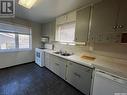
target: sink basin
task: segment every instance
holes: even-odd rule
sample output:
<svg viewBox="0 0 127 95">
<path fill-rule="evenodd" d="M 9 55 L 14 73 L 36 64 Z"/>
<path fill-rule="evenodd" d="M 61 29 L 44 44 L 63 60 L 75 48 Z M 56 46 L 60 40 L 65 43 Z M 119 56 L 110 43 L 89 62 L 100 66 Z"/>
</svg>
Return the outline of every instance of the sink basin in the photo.
<svg viewBox="0 0 127 95">
<path fill-rule="evenodd" d="M 64 56 L 71 56 L 73 54 L 67 53 L 64 53 L 60 55 Z"/>
<path fill-rule="evenodd" d="M 56 54 L 58 54 L 64 56 L 70 56 L 74 53 L 65 53 L 57 51 L 58 52 L 53 52 Z"/>
<path fill-rule="evenodd" d="M 53 52 L 56 54 L 61 54 L 61 52 L 57 51 L 58 52 Z"/>
</svg>

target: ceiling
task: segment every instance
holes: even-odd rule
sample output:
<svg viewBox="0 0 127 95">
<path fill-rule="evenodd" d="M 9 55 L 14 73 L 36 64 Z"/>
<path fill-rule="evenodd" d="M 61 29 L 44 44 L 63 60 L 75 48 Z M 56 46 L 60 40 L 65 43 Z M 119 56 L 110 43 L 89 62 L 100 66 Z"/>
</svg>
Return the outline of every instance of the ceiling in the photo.
<svg viewBox="0 0 127 95">
<path fill-rule="evenodd" d="M 37 22 L 42 23 L 48 22 L 49 21 L 65 13 L 73 10 L 89 3 L 93 1 L 94 0 L 38 0 L 35 4 L 31 9 L 27 9 L 17 4 L 16 5 L 16 17 L 18 17 L 26 19 Z"/>
</svg>

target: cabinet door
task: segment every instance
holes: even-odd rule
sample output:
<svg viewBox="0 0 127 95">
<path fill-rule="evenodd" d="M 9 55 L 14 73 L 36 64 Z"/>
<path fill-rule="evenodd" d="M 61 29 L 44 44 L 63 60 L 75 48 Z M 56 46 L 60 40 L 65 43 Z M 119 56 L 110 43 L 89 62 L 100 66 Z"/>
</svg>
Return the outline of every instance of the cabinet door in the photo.
<svg viewBox="0 0 127 95">
<path fill-rule="evenodd" d="M 42 32 L 43 30 L 42 35 L 45 36 L 49 36 L 50 32 L 50 27 L 49 29 L 50 25 L 49 23 L 46 23 L 42 25 Z"/>
<path fill-rule="evenodd" d="M 118 12 L 118 0 L 102 0 L 101 2 L 97 3 L 93 6 L 92 20 L 91 27 L 91 34 L 92 36 L 90 37 L 94 37 L 95 41 L 100 42 L 102 42 L 106 40 L 109 40 L 110 33 L 115 31 Z M 105 39 L 106 35 L 108 37 Z"/>
<path fill-rule="evenodd" d="M 52 55 L 51 59 L 52 59 L 51 67 L 51 71 L 52 71 L 60 77 L 64 79 L 65 79 L 66 69 L 66 65 L 67 61 L 63 59 Z"/>
<path fill-rule="evenodd" d="M 56 19 L 56 24 L 59 24 L 57 25 L 67 23 L 71 22 L 76 21 L 76 11 L 72 11 L 74 12 L 71 12 L 59 17 Z"/>
<path fill-rule="evenodd" d="M 45 54 L 45 67 L 48 67 L 46 68 L 51 69 L 50 66 L 50 54 L 46 53 Z"/>
<path fill-rule="evenodd" d="M 90 17 L 90 13 L 91 7 L 87 7 L 87 8 L 82 9 L 78 11 L 77 10 L 76 23 L 76 27 L 75 40 L 77 42 L 87 42 L 88 38 L 89 27 Z"/>
<path fill-rule="evenodd" d="M 66 23 L 67 19 L 67 17 L 68 16 L 64 15 L 62 16 L 61 16 L 56 19 L 56 22 L 59 26 L 59 24 L 63 24 Z"/>
<path fill-rule="evenodd" d="M 50 21 L 50 29 L 49 38 L 50 43 L 51 42 L 55 40 L 55 36 L 56 28 L 56 21 L 52 21 L 51 23 Z"/>
<path fill-rule="evenodd" d="M 60 65 L 59 72 L 59 76 L 65 80 L 66 78 L 66 66 L 68 61 L 62 58 L 58 58 Z"/>
<path fill-rule="evenodd" d="M 91 84 L 92 78 L 92 69 L 90 69 L 90 68 L 79 65 L 77 63 L 71 62 L 70 62 L 67 67 L 69 67 L 67 69 L 67 73 L 66 78 L 67 76 L 67 82 L 71 84 L 82 92 L 87 95 L 90 95 Z"/>
<path fill-rule="evenodd" d="M 127 10 L 127 0 L 119 0 L 120 7 L 119 12 L 119 16 L 118 23 L 120 30 L 120 32 L 124 32 L 127 31 L 127 12 L 126 14 Z"/>
<path fill-rule="evenodd" d="M 67 14 L 67 20 L 68 24 L 70 22 L 72 22 L 76 21 L 76 11 L 74 11 Z"/>
<path fill-rule="evenodd" d="M 46 36 L 49 37 L 49 41 L 51 42 L 55 40 L 55 36 L 56 26 L 56 21 L 52 21 L 48 23 L 42 25 L 42 36 Z"/>
</svg>

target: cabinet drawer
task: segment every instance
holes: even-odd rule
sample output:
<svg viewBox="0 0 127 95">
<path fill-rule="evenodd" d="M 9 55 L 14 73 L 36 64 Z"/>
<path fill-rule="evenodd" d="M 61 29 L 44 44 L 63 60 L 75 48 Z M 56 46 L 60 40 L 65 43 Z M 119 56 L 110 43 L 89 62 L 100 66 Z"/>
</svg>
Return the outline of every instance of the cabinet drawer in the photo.
<svg viewBox="0 0 127 95">
<path fill-rule="evenodd" d="M 58 75 L 60 77 L 64 79 L 65 81 L 66 70 L 66 66 L 67 60 L 64 59 L 56 56 L 52 55 L 51 60 L 51 71 Z"/>
<path fill-rule="evenodd" d="M 67 60 L 63 58 L 62 58 L 52 55 L 52 62 L 63 63 L 67 63 Z"/>
<path fill-rule="evenodd" d="M 79 65 L 78 64 L 73 62 L 69 62 L 67 70 L 67 77 L 66 75 L 67 79 L 67 83 L 68 82 L 78 89 L 85 94 L 88 95 L 90 94 L 91 87 L 92 75 L 92 69 L 90 68 Z"/>
<path fill-rule="evenodd" d="M 84 72 L 88 72 L 89 73 L 93 71 L 93 69 L 85 66 L 83 66 L 77 63 L 69 61 L 68 64 L 69 68 L 72 68 L 77 71 L 77 70 L 83 73 Z"/>
<path fill-rule="evenodd" d="M 46 66 L 49 70 L 50 68 L 50 54 L 46 53 L 45 54 L 45 68 Z"/>
</svg>

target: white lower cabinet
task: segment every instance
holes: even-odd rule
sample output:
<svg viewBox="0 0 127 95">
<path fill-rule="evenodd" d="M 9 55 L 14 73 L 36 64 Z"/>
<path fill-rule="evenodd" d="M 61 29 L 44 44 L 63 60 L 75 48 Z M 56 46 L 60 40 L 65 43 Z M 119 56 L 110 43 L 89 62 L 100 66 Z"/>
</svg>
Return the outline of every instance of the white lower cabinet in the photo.
<svg viewBox="0 0 127 95">
<path fill-rule="evenodd" d="M 72 85 L 86 95 L 127 95 L 127 81 L 121 79 L 117 77 L 116 77 L 104 72 L 98 71 L 95 72 L 95 76 L 93 76 L 93 73 L 94 69 L 92 68 L 86 67 L 74 62 L 69 61 L 65 59 L 55 56 L 51 54 L 45 53 L 45 66 L 50 70 L 56 74 L 60 77 L 65 80 L 70 84 Z M 93 80 L 94 78 L 94 82 Z"/>
<path fill-rule="evenodd" d="M 45 58 L 44 56 L 45 62 L 45 67 L 49 69 L 51 68 L 51 61 L 50 63 L 51 55 L 49 53 L 45 53 Z"/>
<path fill-rule="evenodd" d="M 82 66 L 78 64 L 73 62 L 69 62 L 69 65 L 68 63 L 67 68 L 66 81 L 72 85 L 76 88 L 80 90 L 82 92 L 87 95 L 90 95 L 91 86 L 92 78 L 92 74 L 93 70 L 90 68 L 83 66 Z"/>
<path fill-rule="evenodd" d="M 60 77 L 64 79 L 65 81 L 66 69 L 67 60 L 63 59 L 59 57 L 53 56 L 52 54 L 51 59 L 51 71 L 52 71 Z"/>
<path fill-rule="evenodd" d="M 48 53 L 45 53 L 45 67 L 47 68 L 56 74 L 60 77 L 64 79 L 65 79 L 66 72 L 66 68 L 67 60 L 63 59 L 59 57 L 57 57 Z"/>
<path fill-rule="evenodd" d="M 74 86 L 76 88 L 82 92 L 86 95 L 90 95 L 91 85 L 92 79 L 92 75 L 93 69 L 91 69 L 91 68 L 80 65 L 77 63 L 71 62 L 65 59 L 55 56 L 51 54 L 45 53 L 45 66 L 50 70 L 60 77 L 65 80 L 70 84 Z"/>
</svg>

